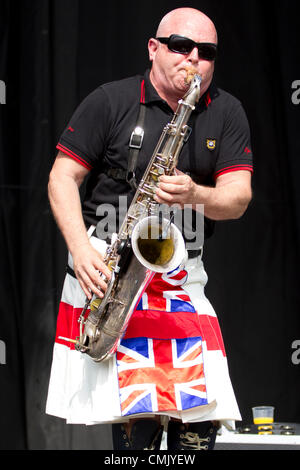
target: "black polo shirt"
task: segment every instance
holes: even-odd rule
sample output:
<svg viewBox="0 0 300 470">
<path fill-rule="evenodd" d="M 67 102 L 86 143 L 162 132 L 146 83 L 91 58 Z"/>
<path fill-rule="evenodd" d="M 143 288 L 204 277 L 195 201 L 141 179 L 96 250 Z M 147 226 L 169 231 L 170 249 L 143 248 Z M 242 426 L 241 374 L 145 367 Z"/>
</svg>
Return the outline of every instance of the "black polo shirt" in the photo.
<svg viewBox="0 0 300 470">
<path fill-rule="evenodd" d="M 101 216 L 97 215 L 97 208 L 102 204 L 112 205 L 118 209 L 120 195 L 127 196 L 129 205 L 135 192 L 126 181 L 119 180 L 107 175 L 107 168 L 111 167 L 126 170 L 129 156 L 129 140 L 138 118 L 140 106 L 146 106 L 143 143 L 139 154 L 136 172 L 137 182 L 141 179 L 165 125 L 171 120 L 174 113 L 167 103 L 158 95 L 149 78 L 149 70 L 144 74 L 105 84 L 99 87 L 83 100 L 71 118 L 56 147 L 90 170 L 83 202 L 83 214 L 86 225 L 96 225 Z M 236 98 L 212 84 L 193 111 L 189 124 L 192 128 L 192 133 L 182 149 L 177 167 L 184 172 L 189 172 L 198 184 L 213 186 L 216 178 L 226 172 L 241 170 L 252 170 L 252 156 L 248 121 L 241 104 Z"/>
</svg>

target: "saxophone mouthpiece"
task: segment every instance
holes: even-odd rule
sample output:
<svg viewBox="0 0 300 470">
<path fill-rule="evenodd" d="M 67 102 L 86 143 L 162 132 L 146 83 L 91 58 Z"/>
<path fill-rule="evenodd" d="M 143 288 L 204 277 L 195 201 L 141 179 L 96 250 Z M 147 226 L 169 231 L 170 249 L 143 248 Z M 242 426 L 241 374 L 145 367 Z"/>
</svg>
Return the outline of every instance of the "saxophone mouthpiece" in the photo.
<svg viewBox="0 0 300 470">
<path fill-rule="evenodd" d="M 186 74 L 185 81 L 186 85 L 190 85 L 195 75 L 198 74 L 197 70 L 193 67 L 186 67 Z"/>
</svg>

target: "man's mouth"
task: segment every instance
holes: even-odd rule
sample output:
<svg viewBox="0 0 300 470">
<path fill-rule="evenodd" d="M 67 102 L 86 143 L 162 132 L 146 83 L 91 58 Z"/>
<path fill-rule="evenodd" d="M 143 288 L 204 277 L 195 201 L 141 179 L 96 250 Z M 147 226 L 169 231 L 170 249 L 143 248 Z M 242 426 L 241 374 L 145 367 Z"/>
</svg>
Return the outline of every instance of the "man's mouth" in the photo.
<svg viewBox="0 0 300 470">
<path fill-rule="evenodd" d="M 185 84 L 189 86 L 195 74 L 198 73 L 197 69 L 195 67 L 189 66 L 185 68 L 185 74 L 186 72 L 185 80 Z"/>
</svg>

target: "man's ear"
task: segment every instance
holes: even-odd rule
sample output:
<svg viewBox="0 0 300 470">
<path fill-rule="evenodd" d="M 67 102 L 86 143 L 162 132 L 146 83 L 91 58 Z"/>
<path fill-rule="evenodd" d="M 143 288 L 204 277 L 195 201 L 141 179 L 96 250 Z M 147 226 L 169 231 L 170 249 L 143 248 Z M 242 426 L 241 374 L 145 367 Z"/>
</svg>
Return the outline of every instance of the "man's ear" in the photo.
<svg viewBox="0 0 300 470">
<path fill-rule="evenodd" d="M 149 60 L 152 61 L 153 61 L 154 58 L 158 48 L 158 41 L 153 38 L 150 38 L 148 42 Z"/>
</svg>

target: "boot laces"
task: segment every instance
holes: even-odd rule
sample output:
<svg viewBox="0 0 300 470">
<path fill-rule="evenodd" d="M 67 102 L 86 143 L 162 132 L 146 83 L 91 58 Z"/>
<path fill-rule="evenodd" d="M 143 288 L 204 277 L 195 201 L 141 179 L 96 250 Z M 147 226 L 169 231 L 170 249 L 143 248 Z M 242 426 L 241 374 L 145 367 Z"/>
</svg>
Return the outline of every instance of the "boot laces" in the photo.
<svg viewBox="0 0 300 470">
<path fill-rule="evenodd" d="M 144 450 L 155 450 L 156 448 L 156 442 L 157 442 L 160 437 L 161 439 L 162 433 L 162 427 L 160 426 L 154 436 L 154 437 L 150 443 L 148 447 L 144 447 L 143 451 Z"/>
<path fill-rule="evenodd" d="M 204 442 L 209 443 L 211 439 L 209 438 L 211 437 L 201 438 L 197 433 L 187 432 L 185 434 L 181 434 L 180 437 L 181 440 L 180 443 L 183 447 L 186 447 L 191 449 L 202 450 L 206 450 L 208 449 L 208 445 L 202 445 Z"/>
</svg>

